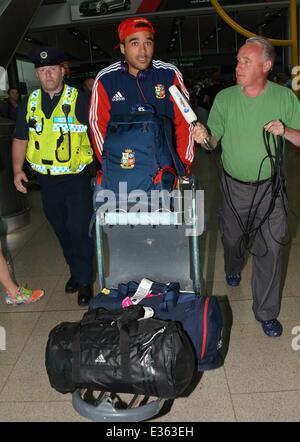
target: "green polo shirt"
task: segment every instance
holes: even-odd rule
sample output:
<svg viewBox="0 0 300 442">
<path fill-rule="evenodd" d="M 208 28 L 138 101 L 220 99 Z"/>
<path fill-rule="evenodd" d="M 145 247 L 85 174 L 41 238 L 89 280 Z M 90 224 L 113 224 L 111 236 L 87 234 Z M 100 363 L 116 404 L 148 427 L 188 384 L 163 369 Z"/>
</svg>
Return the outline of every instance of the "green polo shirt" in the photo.
<svg viewBox="0 0 300 442">
<path fill-rule="evenodd" d="M 264 160 L 267 154 L 263 136 L 263 127 L 272 120 L 279 119 L 287 126 L 296 129 L 300 129 L 300 102 L 293 92 L 287 88 L 268 81 L 265 91 L 257 97 L 248 97 L 243 94 L 241 87 L 237 85 L 223 90 L 216 97 L 208 119 L 208 126 L 214 138 L 221 140 L 222 148 L 222 161 L 224 169 L 233 177 L 243 181 L 253 181 L 265 179 L 271 177 L 271 167 L 269 158 Z M 274 153 L 274 144 L 271 139 L 271 148 Z M 260 166 L 262 171 L 259 176 Z"/>
</svg>

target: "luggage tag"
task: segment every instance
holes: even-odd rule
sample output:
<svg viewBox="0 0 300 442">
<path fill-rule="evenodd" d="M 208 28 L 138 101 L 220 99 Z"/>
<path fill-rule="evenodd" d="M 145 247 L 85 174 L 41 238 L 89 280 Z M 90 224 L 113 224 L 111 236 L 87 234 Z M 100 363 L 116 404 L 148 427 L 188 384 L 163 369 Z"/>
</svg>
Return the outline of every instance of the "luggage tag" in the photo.
<svg viewBox="0 0 300 442">
<path fill-rule="evenodd" d="M 122 307 L 125 308 L 130 306 L 131 305 L 136 305 L 144 299 L 150 292 L 151 288 L 153 284 L 153 281 L 143 278 L 137 289 L 135 293 L 131 298 L 128 295 L 122 302 Z"/>
</svg>

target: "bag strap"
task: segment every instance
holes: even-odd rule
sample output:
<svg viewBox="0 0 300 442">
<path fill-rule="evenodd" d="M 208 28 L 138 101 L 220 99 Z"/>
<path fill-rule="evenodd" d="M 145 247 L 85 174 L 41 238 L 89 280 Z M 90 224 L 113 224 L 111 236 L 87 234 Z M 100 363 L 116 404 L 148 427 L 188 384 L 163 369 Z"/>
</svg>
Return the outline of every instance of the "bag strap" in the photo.
<svg viewBox="0 0 300 442">
<path fill-rule="evenodd" d="M 72 344 L 73 363 L 72 364 L 72 380 L 75 387 L 76 387 L 76 384 L 80 382 L 80 356 L 81 352 L 80 339 L 81 330 L 80 323 L 73 337 Z"/>
<path fill-rule="evenodd" d="M 173 290 L 178 292 L 178 294 L 180 290 L 180 286 L 179 282 L 174 282 L 162 283 L 154 281 L 152 281 L 152 283 L 151 292 L 156 295 L 159 294 L 166 294 L 169 290 Z M 120 292 L 123 297 L 128 296 L 132 297 L 135 293 L 137 290 L 139 285 L 137 282 L 133 281 L 129 281 L 128 283 L 119 283 L 118 286 L 118 291 Z"/>
<path fill-rule="evenodd" d="M 121 309 L 115 310 L 107 310 L 103 308 L 100 308 L 86 312 L 80 322 L 80 326 L 83 327 L 95 323 L 95 322 L 110 323 L 113 321 L 120 322 L 120 324 L 127 324 L 130 322 L 144 317 L 144 308 L 141 306 L 135 306 L 125 310 Z"/>
<path fill-rule="evenodd" d="M 81 363 L 81 336 L 82 328 L 102 321 L 106 323 L 110 323 L 116 320 L 120 335 L 119 340 L 122 370 L 127 379 L 131 379 L 130 364 L 130 335 L 137 332 L 138 328 L 138 319 L 144 318 L 145 314 L 145 309 L 141 306 L 133 306 L 124 310 L 108 311 L 101 308 L 94 310 L 88 311 L 78 325 L 78 327 L 73 337 L 72 344 L 73 361 L 72 368 L 72 379 L 75 386 L 81 379 L 80 371 Z"/>
<path fill-rule="evenodd" d="M 163 301 L 159 306 L 159 311 L 164 312 L 166 312 L 173 308 L 175 308 L 178 302 L 179 294 L 180 293 L 175 290 L 169 290 L 164 296 Z"/>
<path fill-rule="evenodd" d="M 169 151 L 172 157 L 173 163 L 176 171 L 179 177 L 187 175 L 186 174 L 186 170 L 184 165 L 178 155 L 177 152 L 174 147 L 172 142 L 173 138 L 173 136 L 171 124 L 167 117 L 160 116 L 161 119 L 163 123 L 163 128 L 164 134 Z"/>
<path fill-rule="evenodd" d="M 121 358 L 121 366 L 123 378 L 128 380 L 128 384 L 134 382 L 134 379 L 132 379 L 131 365 L 130 354 L 130 338 L 133 334 L 137 334 L 139 325 L 139 320 L 127 322 L 126 317 L 122 317 L 120 321 L 118 321 L 119 333 L 119 343 Z M 147 307 L 135 306 L 132 309 L 141 308 L 144 310 L 145 319 L 152 316 L 153 312 L 151 308 L 152 313 L 148 317 Z M 144 327 L 144 331 L 151 330 L 151 323 L 148 321 Z"/>
<path fill-rule="evenodd" d="M 132 383 L 130 363 L 130 337 L 129 328 L 128 324 L 124 324 L 118 323 L 119 327 L 119 343 L 121 358 L 121 366 L 123 377 L 123 378 L 128 380 L 128 383 Z M 130 327 L 138 328 L 138 324 L 136 320 L 136 323 L 132 323 L 131 322 Z"/>
</svg>

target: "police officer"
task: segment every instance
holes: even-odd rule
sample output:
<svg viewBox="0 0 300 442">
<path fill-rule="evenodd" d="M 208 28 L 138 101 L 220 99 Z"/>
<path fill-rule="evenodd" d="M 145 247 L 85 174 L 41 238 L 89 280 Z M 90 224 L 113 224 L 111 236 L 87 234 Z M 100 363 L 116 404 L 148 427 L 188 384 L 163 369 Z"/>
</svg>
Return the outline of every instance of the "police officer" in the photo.
<svg viewBox="0 0 300 442">
<path fill-rule="evenodd" d="M 44 47 L 32 50 L 29 57 L 35 65 L 37 77 L 40 83 L 41 87 L 33 92 L 21 103 L 17 118 L 12 150 L 13 160 L 14 184 L 20 192 L 27 193 L 26 183 L 28 179 L 23 169 L 25 157 L 36 172 L 41 190 L 44 211 L 58 238 L 62 247 L 64 256 L 69 267 L 71 276 L 66 285 L 65 290 L 68 294 L 78 292 L 78 305 L 88 305 L 92 295 L 93 253 L 93 243 L 88 234 L 89 223 L 92 213 L 92 196 L 88 166 L 93 161 L 93 155 L 87 131 L 88 121 L 88 109 L 89 101 L 87 95 L 64 83 L 65 69 L 62 64 L 65 58 L 64 54 L 55 48 Z"/>
</svg>

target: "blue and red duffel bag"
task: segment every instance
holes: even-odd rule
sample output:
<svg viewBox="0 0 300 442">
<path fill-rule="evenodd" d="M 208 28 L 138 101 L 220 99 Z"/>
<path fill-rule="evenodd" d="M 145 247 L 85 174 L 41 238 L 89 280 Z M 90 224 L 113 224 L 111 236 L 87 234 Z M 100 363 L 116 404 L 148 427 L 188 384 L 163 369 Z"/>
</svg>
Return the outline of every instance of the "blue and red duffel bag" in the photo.
<svg viewBox="0 0 300 442">
<path fill-rule="evenodd" d="M 213 296 L 199 296 L 194 293 L 184 292 L 180 292 L 180 287 L 179 283 L 171 283 L 165 284 L 149 281 L 148 289 L 141 292 L 142 296 L 138 299 L 139 288 L 144 280 L 139 284 L 133 281 L 123 284 L 119 284 L 118 289 L 104 289 L 100 294 L 93 298 L 90 304 L 90 309 L 95 309 L 101 307 L 110 310 L 117 309 L 139 303 L 139 304 L 153 308 L 155 312 L 154 316 L 156 319 L 176 321 L 180 323 L 192 342 L 197 362 L 198 371 L 203 371 L 217 368 L 223 364 L 223 358 L 222 347 L 223 321 L 220 306 L 217 297 Z"/>
</svg>

